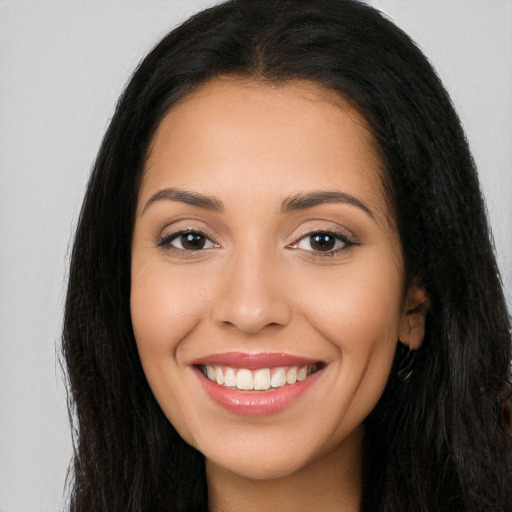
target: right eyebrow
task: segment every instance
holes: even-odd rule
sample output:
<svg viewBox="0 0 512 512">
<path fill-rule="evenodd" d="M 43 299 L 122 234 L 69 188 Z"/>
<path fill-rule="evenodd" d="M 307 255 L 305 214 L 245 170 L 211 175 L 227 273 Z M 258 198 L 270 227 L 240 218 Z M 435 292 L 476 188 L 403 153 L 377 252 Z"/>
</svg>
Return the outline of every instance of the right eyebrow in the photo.
<svg viewBox="0 0 512 512">
<path fill-rule="evenodd" d="M 375 220 L 374 214 L 361 200 L 354 196 L 337 190 L 320 190 L 303 193 L 300 193 L 290 197 L 286 198 L 282 205 L 281 212 L 286 213 L 301 210 L 327 203 L 341 203 L 351 205 L 356 207 L 363 211 Z"/>
<path fill-rule="evenodd" d="M 141 215 L 143 215 L 150 206 L 157 201 L 166 200 L 182 202 L 190 205 L 209 210 L 218 212 L 222 212 L 224 209 L 223 203 L 218 199 L 212 196 L 205 195 L 195 192 L 179 188 L 166 188 L 158 191 L 152 195 L 143 208 Z"/>
</svg>

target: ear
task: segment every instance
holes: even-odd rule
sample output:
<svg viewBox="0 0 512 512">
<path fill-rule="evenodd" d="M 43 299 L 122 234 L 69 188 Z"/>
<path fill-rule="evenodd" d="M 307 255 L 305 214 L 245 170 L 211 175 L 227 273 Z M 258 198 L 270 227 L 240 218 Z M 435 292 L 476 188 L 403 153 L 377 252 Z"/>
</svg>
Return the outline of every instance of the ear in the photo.
<svg viewBox="0 0 512 512">
<path fill-rule="evenodd" d="M 399 340 L 403 345 L 407 346 L 412 350 L 418 349 L 422 344 L 425 332 L 425 320 L 428 307 L 428 297 L 424 289 L 418 286 L 416 282 L 412 282 L 407 291 L 404 305 L 404 309 L 399 328 Z"/>
</svg>

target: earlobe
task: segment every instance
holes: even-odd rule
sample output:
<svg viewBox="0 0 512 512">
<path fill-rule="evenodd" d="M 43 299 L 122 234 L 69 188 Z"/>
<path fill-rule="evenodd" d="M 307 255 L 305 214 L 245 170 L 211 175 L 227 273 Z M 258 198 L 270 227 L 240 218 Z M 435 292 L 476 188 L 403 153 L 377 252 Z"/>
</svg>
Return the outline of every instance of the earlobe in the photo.
<svg viewBox="0 0 512 512">
<path fill-rule="evenodd" d="M 428 297 L 424 289 L 413 283 L 408 290 L 404 306 L 404 310 L 399 328 L 399 341 L 410 349 L 415 350 L 419 348 L 423 342 L 425 331 L 425 320 L 428 309 Z"/>
</svg>

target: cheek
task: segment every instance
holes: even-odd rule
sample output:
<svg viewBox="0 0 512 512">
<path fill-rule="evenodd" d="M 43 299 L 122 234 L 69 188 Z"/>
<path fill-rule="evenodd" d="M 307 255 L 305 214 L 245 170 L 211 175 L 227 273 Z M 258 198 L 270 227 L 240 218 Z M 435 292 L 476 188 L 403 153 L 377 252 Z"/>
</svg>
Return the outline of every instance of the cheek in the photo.
<svg viewBox="0 0 512 512">
<path fill-rule="evenodd" d="M 309 280 L 309 287 L 301 295 L 308 298 L 304 305 L 310 312 L 309 316 L 320 331 L 343 348 L 348 349 L 350 340 L 358 339 L 364 346 L 382 342 L 389 338 L 397 341 L 402 299 L 402 279 L 393 261 L 385 261 L 371 266 L 363 261 L 360 265 L 354 265 L 323 276 L 319 279 Z M 343 347 L 345 340 L 348 346 Z"/>
<path fill-rule="evenodd" d="M 187 408 L 195 405 L 183 400 L 183 388 L 185 384 L 180 376 L 183 368 L 180 359 L 186 351 L 187 346 L 184 340 L 189 332 L 193 330 L 200 320 L 203 303 L 198 298 L 203 294 L 197 293 L 187 285 L 188 279 L 175 271 L 171 277 L 166 266 L 150 261 L 146 262 L 135 260 L 132 269 L 131 296 L 130 300 L 132 323 L 138 351 L 147 381 L 157 401 L 172 424 L 190 444 L 195 445 L 193 419 L 194 417 Z"/>
<path fill-rule="evenodd" d="M 354 265 L 345 272 L 341 269 L 337 274 L 316 281 L 308 290 L 307 301 L 303 303 L 304 309 L 309 311 L 308 317 L 314 327 L 337 351 L 339 355 L 337 359 L 338 369 L 337 385 L 341 394 L 345 391 L 352 396 L 352 403 L 359 402 L 368 409 L 360 412 L 359 422 L 369 413 L 380 397 L 388 379 L 398 340 L 402 295 L 402 279 L 394 263 L 380 260 L 380 265 Z"/>
<path fill-rule="evenodd" d="M 168 349 L 164 343 L 168 338 L 169 326 L 172 325 L 173 308 L 169 306 L 169 295 L 172 295 L 172 288 L 167 287 L 152 264 L 138 264 L 135 271 L 132 267 L 131 298 L 130 303 L 133 328 L 139 351 L 142 357 L 146 351 L 162 351 Z"/>
<path fill-rule="evenodd" d="M 201 313 L 203 292 L 192 287 L 186 275 L 181 275 L 175 272 L 171 275 L 163 264 L 150 262 L 135 262 L 132 271 L 131 296 L 131 314 L 134 332 L 141 358 L 148 352 L 157 352 L 171 354 L 177 349 L 179 343 L 196 324 Z"/>
</svg>

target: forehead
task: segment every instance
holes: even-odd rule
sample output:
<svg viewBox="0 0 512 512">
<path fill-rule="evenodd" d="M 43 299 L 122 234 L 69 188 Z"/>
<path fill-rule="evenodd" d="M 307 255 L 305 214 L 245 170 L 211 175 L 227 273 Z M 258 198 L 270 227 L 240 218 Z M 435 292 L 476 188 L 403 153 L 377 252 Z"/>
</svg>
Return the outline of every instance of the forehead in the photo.
<svg viewBox="0 0 512 512">
<path fill-rule="evenodd" d="M 382 162 L 377 145 L 363 116 L 340 95 L 317 84 L 298 80 L 279 85 L 233 77 L 225 77 L 211 80 L 173 106 L 163 119 L 156 131 L 151 144 L 144 172 L 141 195 L 148 189 L 156 189 L 167 185 L 188 187 L 192 184 L 201 187 L 202 191 L 213 194 L 229 180 L 232 188 L 246 189 L 253 184 L 255 193 L 264 182 L 289 193 L 298 192 L 308 189 L 347 188 L 368 198 L 374 208 L 388 219 L 390 213 L 382 182 Z"/>
</svg>

